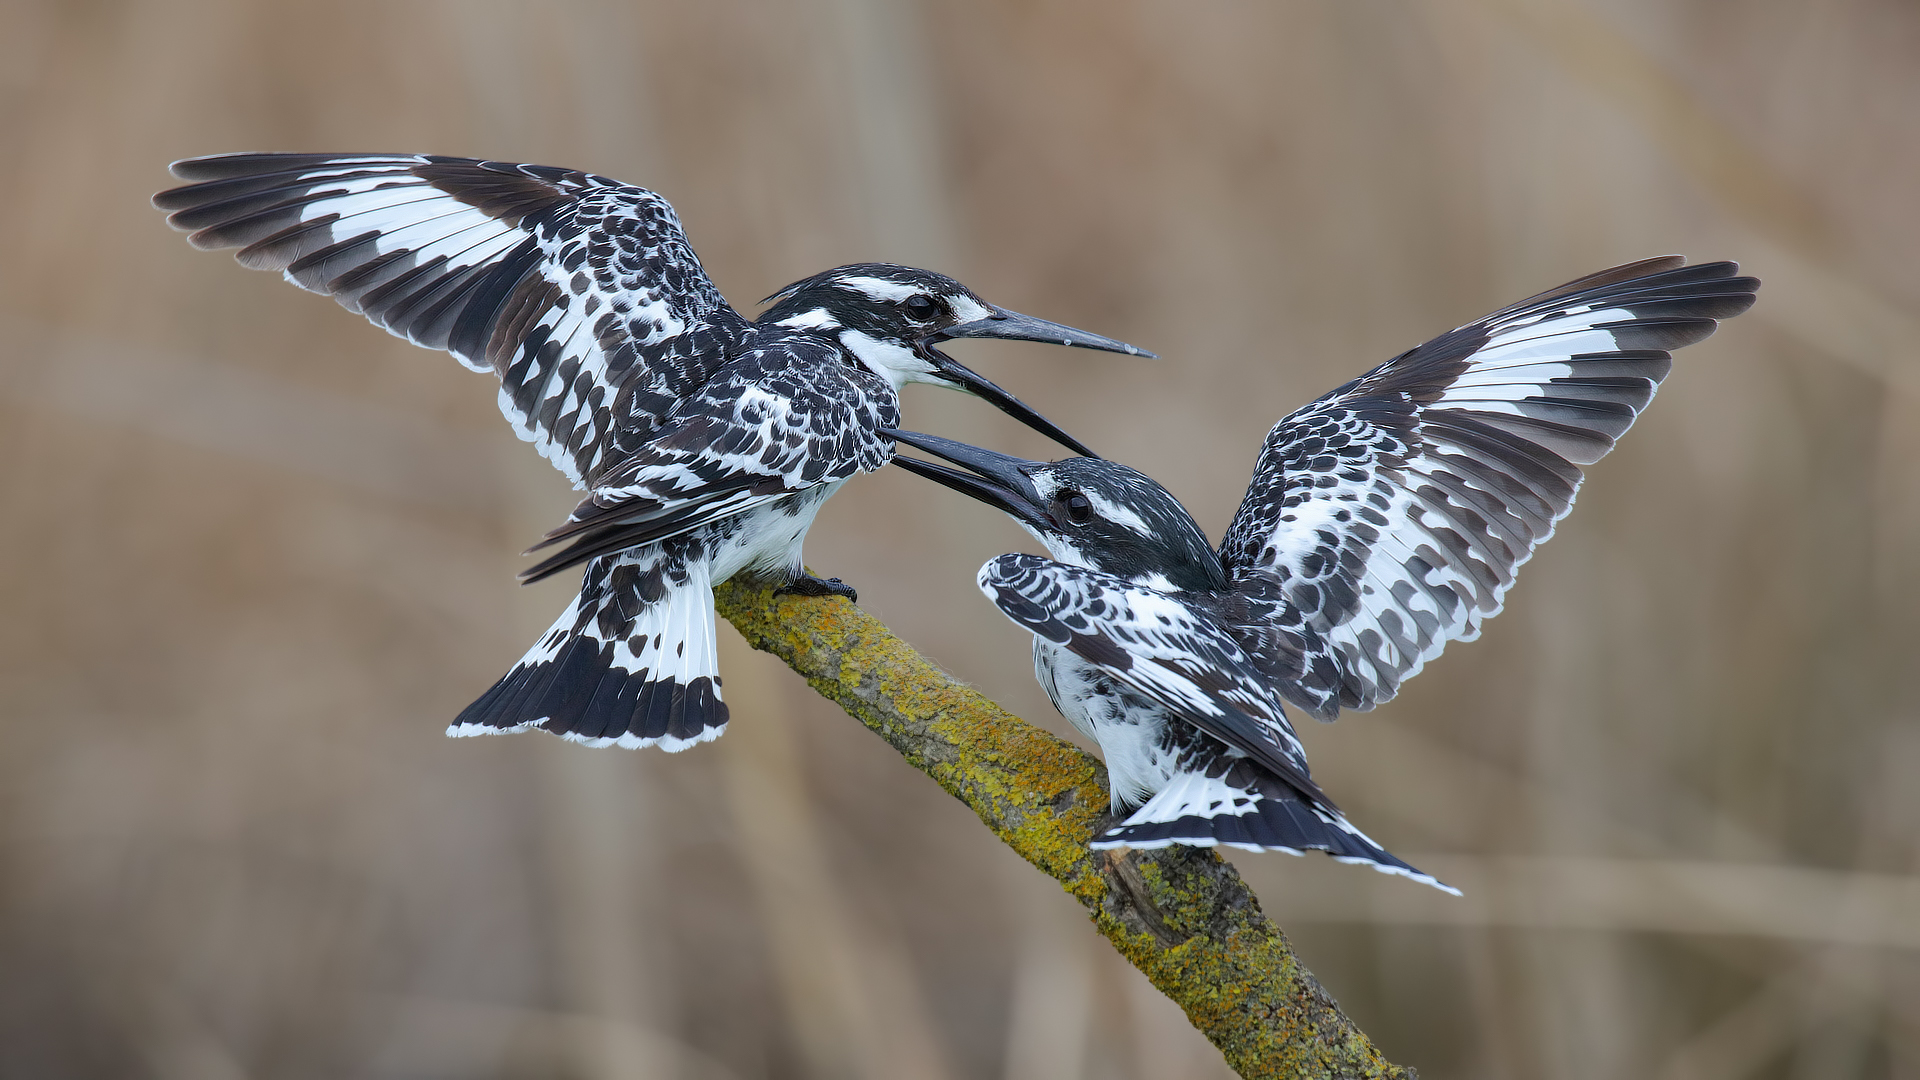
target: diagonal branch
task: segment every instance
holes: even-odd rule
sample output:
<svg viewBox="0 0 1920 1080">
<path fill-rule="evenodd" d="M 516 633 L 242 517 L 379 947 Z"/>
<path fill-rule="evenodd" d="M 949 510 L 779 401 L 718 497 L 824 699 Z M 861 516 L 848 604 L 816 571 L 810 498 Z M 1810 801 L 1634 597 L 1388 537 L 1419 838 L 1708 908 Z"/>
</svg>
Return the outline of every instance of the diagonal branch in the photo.
<svg viewBox="0 0 1920 1080">
<path fill-rule="evenodd" d="M 1089 754 L 1007 712 L 941 671 L 858 607 L 836 598 L 773 597 L 769 587 L 736 580 L 716 589 L 717 608 L 755 648 L 775 654 L 979 815 L 1002 841 L 1060 883 L 1089 910 L 1098 929 L 1222 1051 L 1230 1065 L 1245 1078 L 1413 1078 L 1413 1071 L 1389 1064 L 1303 966 L 1232 866 L 1210 851 L 1177 847 L 1156 851 L 1092 852 L 1087 844 L 1108 822 L 1104 768 Z"/>
</svg>

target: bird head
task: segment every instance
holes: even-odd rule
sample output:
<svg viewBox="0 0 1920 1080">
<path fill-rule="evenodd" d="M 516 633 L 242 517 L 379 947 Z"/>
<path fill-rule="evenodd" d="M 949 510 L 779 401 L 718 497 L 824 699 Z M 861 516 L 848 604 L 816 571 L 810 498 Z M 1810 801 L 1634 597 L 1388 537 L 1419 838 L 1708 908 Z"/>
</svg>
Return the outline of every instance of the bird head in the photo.
<svg viewBox="0 0 1920 1080">
<path fill-rule="evenodd" d="M 1228 587 L 1221 563 L 1203 531 L 1178 501 L 1157 482 L 1128 466 L 1097 458 L 1079 457 L 1047 462 L 1022 459 L 951 440 L 914 432 L 886 431 L 887 436 L 959 466 L 952 468 L 923 460 L 896 456 L 893 463 L 1005 511 L 1047 548 L 1054 560 L 1111 574 L 1161 591 L 1218 591 Z"/>
<path fill-rule="evenodd" d="M 1155 355 L 1119 341 L 1003 309 L 983 300 L 956 280 L 930 271 L 889 264 L 868 263 L 839 267 L 793 284 L 766 299 L 770 306 L 757 322 L 813 331 L 834 338 L 848 354 L 898 389 L 914 381 L 972 393 L 1077 452 L 1092 455 L 1092 451 L 1001 388 L 957 362 L 935 346 L 955 338 L 994 338 L 1035 341 L 1150 357 Z"/>
</svg>

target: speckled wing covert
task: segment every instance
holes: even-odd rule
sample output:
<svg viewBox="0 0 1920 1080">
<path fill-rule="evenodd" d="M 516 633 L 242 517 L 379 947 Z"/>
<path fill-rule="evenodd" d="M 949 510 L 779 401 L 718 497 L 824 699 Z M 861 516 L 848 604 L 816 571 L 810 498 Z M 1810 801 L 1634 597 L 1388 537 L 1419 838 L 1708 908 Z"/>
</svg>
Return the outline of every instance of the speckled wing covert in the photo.
<svg viewBox="0 0 1920 1080">
<path fill-rule="evenodd" d="M 1310 777 L 1304 751 L 1271 688 L 1230 634 L 1206 614 L 1173 597 L 1114 576 L 1029 555 L 1007 554 L 989 561 L 979 573 L 979 587 L 1011 618 L 1037 636 L 1064 647 L 1183 722 L 1167 724 L 1158 735 L 1159 746 L 1176 760 L 1168 782 L 1090 844 L 1096 850 L 1124 847 L 1151 849 L 1176 844 L 1292 853 L 1318 849 L 1343 862 L 1363 864 L 1457 894 L 1453 888 L 1397 858 L 1351 824 Z M 1126 811 L 1117 797 L 1116 813 Z"/>
<path fill-rule="evenodd" d="M 830 344 L 796 335 L 747 351 L 722 374 L 666 414 L 652 439 L 609 471 L 563 525 L 549 534 L 538 547 L 568 543 L 561 551 L 526 570 L 521 577 L 534 581 L 594 557 L 684 534 L 801 491 L 817 489 L 884 466 L 893 454 L 893 442 L 878 431 L 899 425 L 897 399 L 884 380 L 865 369 L 846 365 Z"/>
<path fill-rule="evenodd" d="M 1321 719 L 1385 702 L 1450 640 L 1471 640 L 1499 609 L 1518 568 L 1570 510 L 1587 465 L 1604 456 L 1644 408 L 1671 367 L 1671 350 L 1699 341 L 1752 304 L 1759 283 L 1727 262 L 1687 266 L 1675 255 L 1623 265 L 1542 293 L 1406 352 L 1288 416 L 1265 439 L 1248 493 L 1228 529 L 1220 553 L 1245 609 L 1232 615 L 1235 629 L 1290 700 Z"/>
<path fill-rule="evenodd" d="M 279 270 L 292 283 L 327 295 L 398 336 L 428 348 L 447 350 L 468 367 L 501 378 L 500 407 L 519 433 L 579 486 L 591 483 L 597 471 L 639 443 L 677 400 L 704 383 L 727 350 L 717 347 L 746 326 L 710 282 L 669 204 L 653 192 L 592 174 L 549 167 L 426 155 L 221 154 L 220 155 L 176 162 L 171 171 L 192 184 L 159 193 L 153 200 L 198 248 L 240 247 L 238 261 L 255 269 Z"/>
<path fill-rule="evenodd" d="M 1173 597 L 1108 574 L 1025 554 L 1005 554 L 988 561 L 977 575 L 978 587 L 1009 617 L 1035 635 L 1062 646 L 1206 733 L 1241 751 L 1331 809 L 1333 805 L 1309 776 L 1304 750 L 1284 716 L 1281 703 L 1232 637 L 1209 617 Z"/>
</svg>

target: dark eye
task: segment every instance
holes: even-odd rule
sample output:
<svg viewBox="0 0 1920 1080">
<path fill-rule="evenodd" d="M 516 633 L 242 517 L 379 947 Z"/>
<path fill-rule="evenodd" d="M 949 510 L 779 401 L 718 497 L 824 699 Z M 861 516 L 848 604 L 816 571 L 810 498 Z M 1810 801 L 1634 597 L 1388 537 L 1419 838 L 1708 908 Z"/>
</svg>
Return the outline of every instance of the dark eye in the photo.
<svg viewBox="0 0 1920 1080">
<path fill-rule="evenodd" d="M 910 316 L 919 320 L 927 320 L 933 318 L 938 309 L 937 303 L 929 296 L 922 294 L 916 294 L 904 300 L 904 307 Z"/>
<path fill-rule="evenodd" d="M 1082 493 L 1075 491 L 1066 491 L 1058 494 L 1055 499 L 1056 504 L 1068 522 L 1076 526 L 1084 526 L 1092 520 L 1093 510 L 1091 503 Z"/>
</svg>

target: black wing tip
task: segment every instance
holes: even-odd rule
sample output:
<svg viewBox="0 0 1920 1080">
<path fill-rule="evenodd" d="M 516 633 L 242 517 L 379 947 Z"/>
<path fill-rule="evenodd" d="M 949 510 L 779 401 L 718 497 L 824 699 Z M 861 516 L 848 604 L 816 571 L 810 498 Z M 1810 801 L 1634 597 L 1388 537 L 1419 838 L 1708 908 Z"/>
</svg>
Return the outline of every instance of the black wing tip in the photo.
<svg viewBox="0 0 1920 1080">
<path fill-rule="evenodd" d="M 155 209 L 171 212 L 195 209 L 228 193 L 236 185 L 244 185 L 249 178 L 259 181 L 282 175 L 292 178 L 307 170 L 322 166 L 339 166 L 351 163 L 391 166 L 409 166 L 442 159 L 414 154 L 271 152 L 244 151 L 185 158 L 171 162 L 167 168 L 171 175 L 189 183 L 159 191 L 149 198 Z M 245 185 L 244 191 L 258 185 Z"/>
<path fill-rule="evenodd" d="M 1754 295 L 1761 284 L 1757 277 L 1740 274 L 1740 264 L 1730 259 L 1688 264 L 1681 255 L 1669 255 L 1622 264 L 1575 280 L 1522 301 L 1509 310 L 1519 310 L 1539 305 L 1546 301 L 1595 294 L 1656 293 L 1661 289 L 1676 288 L 1676 299 L 1697 295 Z M 1635 297 L 1643 301 L 1655 300 L 1657 296 Z M 1680 287 L 1693 286 L 1692 291 Z"/>
<path fill-rule="evenodd" d="M 537 563 L 518 572 L 516 576 L 522 585 L 530 585 L 596 558 L 664 538 L 652 535 L 639 527 L 622 529 L 618 524 L 610 525 L 603 520 L 596 519 L 568 523 L 552 531 L 523 552 L 522 556 L 530 556 L 567 541 L 566 546 Z"/>
<path fill-rule="evenodd" d="M 433 160 L 450 160 L 414 153 L 383 153 L 353 152 L 331 153 L 264 151 L 239 151 L 183 158 L 169 163 L 169 172 L 177 178 L 197 182 L 309 168 L 316 166 L 352 162 L 415 163 Z"/>
<path fill-rule="evenodd" d="M 1484 320 L 1488 322 L 1554 302 L 1618 292 L 1653 289 L 1684 284 L 1711 282 L 1732 292 L 1754 293 L 1760 284 L 1757 278 L 1740 276 L 1738 262 L 1725 260 L 1688 264 L 1684 256 L 1676 254 L 1652 257 L 1620 264 L 1577 278 L 1514 303 Z"/>
<path fill-rule="evenodd" d="M 592 558 L 591 554 L 577 554 L 570 551 L 563 551 L 517 573 L 516 580 L 523 586 L 533 585 Z M 536 547 L 522 554 L 530 554 L 539 548 Z"/>
<path fill-rule="evenodd" d="M 1747 311 L 1757 302 L 1757 294 L 1761 283 L 1759 279 L 1751 276 L 1726 279 L 1731 284 L 1738 283 L 1745 287 L 1716 295 L 1712 298 L 1716 303 L 1713 310 L 1705 316 L 1717 320 L 1729 319 Z"/>
</svg>

